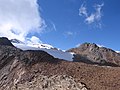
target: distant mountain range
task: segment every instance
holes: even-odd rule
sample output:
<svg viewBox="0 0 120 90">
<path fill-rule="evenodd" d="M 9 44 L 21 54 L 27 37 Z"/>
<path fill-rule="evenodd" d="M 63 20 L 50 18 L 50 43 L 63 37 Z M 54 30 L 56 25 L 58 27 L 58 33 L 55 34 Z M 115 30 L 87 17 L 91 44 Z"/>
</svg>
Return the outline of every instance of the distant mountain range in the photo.
<svg viewBox="0 0 120 90">
<path fill-rule="evenodd" d="M 119 90 L 120 88 L 120 54 L 111 49 L 103 47 L 100 47 L 93 43 L 85 43 L 81 45 L 78 47 L 73 48 L 66 51 L 63 51 L 56 48 L 55 50 L 53 46 L 52 47 L 46 44 L 42 47 L 34 46 L 34 44 L 29 45 L 16 39 L 8 40 L 7 38 L 3 37 L 1 38 L 0 39 L 0 90 Z"/>
</svg>

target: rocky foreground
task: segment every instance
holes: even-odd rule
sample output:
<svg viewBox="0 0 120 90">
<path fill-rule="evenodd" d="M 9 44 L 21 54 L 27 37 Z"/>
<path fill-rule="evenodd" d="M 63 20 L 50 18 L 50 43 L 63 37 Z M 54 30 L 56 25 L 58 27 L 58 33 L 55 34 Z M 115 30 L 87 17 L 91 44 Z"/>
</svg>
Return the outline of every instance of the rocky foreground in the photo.
<svg viewBox="0 0 120 90">
<path fill-rule="evenodd" d="M 35 51 L 33 50 L 23 51 L 11 45 L 4 45 L 0 44 L 0 90 L 120 90 L 120 68 L 119 66 L 113 67 L 115 66 L 100 66 L 97 64 L 89 64 L 82 62 L 71 62 L 62 60 L 55 58 L 47 53 L 43 51 Z"/>
</svg>

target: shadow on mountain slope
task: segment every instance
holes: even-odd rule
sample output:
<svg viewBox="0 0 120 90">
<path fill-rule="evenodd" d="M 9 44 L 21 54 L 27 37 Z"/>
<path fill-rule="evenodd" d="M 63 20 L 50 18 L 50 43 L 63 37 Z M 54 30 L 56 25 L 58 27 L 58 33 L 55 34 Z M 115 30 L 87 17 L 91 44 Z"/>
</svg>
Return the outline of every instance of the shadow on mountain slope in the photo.
<svg viewBox="0 0 120 90">
<path fill-rule="evenodd" d="M 88 64 L 94 65 L 105 66 L 118 67 L 119 67 L 119 65 L 109 62 L 105 61 L 107 60 L 102 59 L 97 62 L 94 62 L 86 57 L 86 56 L 78 54 L 76 54 L 75 56 L 74 54 L 73 62 L 82 62 Z"/>
<path fill-rule="evenodd" d="M 114 67 L 115 65 L 115 67 L 120 66 L 120 54 L 111 49 L 103 47 L 98 47 L 96 44 L 92 43 L 85 43 L 79 46 L 80 47 L 73 48 L 68 50 L 68 52 L 72 52 L 75 53 L 74 57 L 74 61 L 79 62 L 83 62 L 89 64 L 95 64 L 99 65 L 112 66 Z"/>
</svg>

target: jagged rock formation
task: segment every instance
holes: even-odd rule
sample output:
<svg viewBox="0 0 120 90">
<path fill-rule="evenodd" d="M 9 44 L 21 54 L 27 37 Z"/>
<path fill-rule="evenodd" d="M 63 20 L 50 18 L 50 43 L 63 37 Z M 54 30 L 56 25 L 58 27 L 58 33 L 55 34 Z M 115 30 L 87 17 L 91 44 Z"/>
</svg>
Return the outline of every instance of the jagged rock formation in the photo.
<svg viewBox="0 0 120 90">
<path fill-rule="evenodd" d="M 35 78 L 34 77 L 32 81 L 27 81 L 23 84 L 19 84 L 19 83 L 15 85 L 14 85 L 10 88 L 13 90 L 19 89 L 17 90 L 88 90 L 86 87 L 86 85 L 82 83 L 76 83 L 76 81 L 74 80 L 75 79 L 69 76 L 63 75 L 55 75 L 48 77 L 49 76 L 39 75 L 39 77 Z"/>
<path fill-rule="evenodd" d="M 74 60 L 74 61 L 78 61 L 79 63 L 79 61 L 92 64 L 106 65 L 111 66 L 120 66 L 120 54 L 116 52 L 111 49 L 110 49 L 103 47 L 98 47 L 96 44 L 92 43 L 94 44 L 89 43 L 85 43 L 79 46 L 80 47 L 73 48 L 67 51 L 72 52 L 74 52 L 76 54 Z"/>
</svg>

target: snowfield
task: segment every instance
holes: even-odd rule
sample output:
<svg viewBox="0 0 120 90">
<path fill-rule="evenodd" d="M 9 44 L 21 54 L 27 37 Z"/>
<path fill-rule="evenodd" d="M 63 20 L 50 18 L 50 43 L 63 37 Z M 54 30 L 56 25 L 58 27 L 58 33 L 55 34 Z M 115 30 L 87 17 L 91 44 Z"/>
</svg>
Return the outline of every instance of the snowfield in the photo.
<svg viewBox="0 0 120 90">
<path fill-rule="evenodd" d="M 65 52 L 61 50 L 57 50 L 51 49 L 47 47 L 48 48 L 41 48 L 43 47 L 39 48 L 41 47 L 36 47 L 35 45 L 31 46 L 33 45 L 29 45 L 17 43 L 12 43 L 14 46 L 20 49 L 25 50 L 41 50 L 46 52 L 51 55 L 55 58 L 63 59 L 69 61 L 73 61 L 73 59 L 74 55 L 73 57 L 74 53 L 66 52 Z"/>
</svg>

